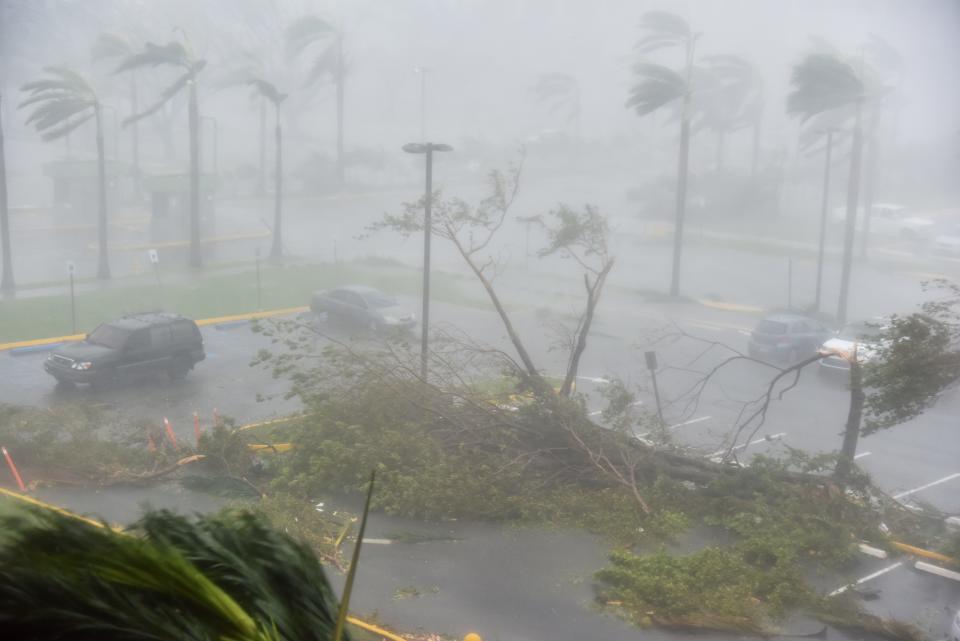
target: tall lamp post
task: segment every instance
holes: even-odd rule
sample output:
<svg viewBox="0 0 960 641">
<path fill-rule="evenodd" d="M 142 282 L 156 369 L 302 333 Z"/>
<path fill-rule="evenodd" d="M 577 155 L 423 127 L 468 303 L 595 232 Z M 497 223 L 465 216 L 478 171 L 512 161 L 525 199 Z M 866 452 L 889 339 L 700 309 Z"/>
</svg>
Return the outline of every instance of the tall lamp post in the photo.
<svg viewBox="0 0 960 641">
<path fill-rule="evenodd" d="M 410 143 L 403 146 L 403 151 L 414 154 L 426 154 L 426 177 L 424 203 L 424 261 L 423 272 L 422 307 L 421 368 L 421 378 L 425 381 L 427 377 L 428 346 L 429 306 L 430 268 L 430 258 L 432 219 L 431 215 L 432 197 L 432 169 L 434 152 L 445 152 L 452 151 L 452 147 L 446 144 L 428 143 Z"/>
<path fill-rule="evenodd" d="M 414 68 L 414 72 L 420 74 L 420 140 L 424 141 L 426 140 L 425 129 L 425 116 L 426 88 L 427 74 L 430 70 L 425 67 L 419 66 Z"/>
</svg>

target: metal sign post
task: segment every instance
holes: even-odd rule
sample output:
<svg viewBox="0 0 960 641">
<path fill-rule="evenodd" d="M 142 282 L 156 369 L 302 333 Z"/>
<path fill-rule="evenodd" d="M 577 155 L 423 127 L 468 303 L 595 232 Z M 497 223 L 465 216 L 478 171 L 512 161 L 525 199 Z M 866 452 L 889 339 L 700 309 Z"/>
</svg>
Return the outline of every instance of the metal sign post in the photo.
<svg viewBox="0 0 960 641">
<path fill-rule="evenodd" d="M 259 246 L 255 251 L 256 278 L 257 311 L 262 310 L 261 297 L 261 287 L 260 264 L 260 258 L 261 254 Z"/>
<path fill-rule="evenodd" d="M 660 422 L 662 426 L 665 425 L 662 413 L 662 410 L 656 374 L 657 365 L 658 367 L 656 352 L 652 351 L 647 351 L 645 354 L 646 365 L 651 374 L 658 416 Z"/>
<path fill-rule="evenodd" d="M 148 249 L 148 256 L 153 268 L 158 287 L 162 288 L 162 284 L 160 279 L 159 270 L 159 257 L 158 253 L 156 249 Z"/>
<path fill-rule="evenodd" d="M 75 302 L 75 293 L 74 280 L 76 267 L 73 261 L 67 261 L 67 270 L 69 278 L 71 308 L 72 334 L 76 335 L 77 331 L 76 309 Z"/>
</svg>

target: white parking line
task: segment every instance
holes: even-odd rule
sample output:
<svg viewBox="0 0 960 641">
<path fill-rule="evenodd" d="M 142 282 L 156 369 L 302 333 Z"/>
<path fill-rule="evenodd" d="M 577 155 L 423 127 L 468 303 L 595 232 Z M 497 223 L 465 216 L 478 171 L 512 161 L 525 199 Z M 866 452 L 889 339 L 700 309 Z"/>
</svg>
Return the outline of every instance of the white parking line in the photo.
<svg viewBox="0 0 960 641">
<path fill-rule="evenodd" d="M 854 456 L 854 460 L 855 460 L 872 455 L 871 454 L 871 452 L 867 451 L 869 452 L 864 452 L 856 455 Z"/>
<path fill-rule="evenodd" d="M 850 588 L 856 586 L 885 574 L 901 566 L 903 562 L 897 562 L 889 566 L 859 579 L 855 582 L 844 586 L 830 593 L 829 596 L 835 596 L 844 592 Z"/>
<path fill-rule="evenodd" d="M 670 426 L 669 427 L 670 430 L 680 427 L 693 424 L 707 420 L 711 419 L 711 416 L 703 416 Z"/>
<path fill-rule="evenodd" d="M 946 482 L 960 477 L 960 472 L 950 475 L 917 488 L 893 495 L 891 498 L 898 499 Z"/>
<path fill-rule="evenodd" d="M 782 439 L 787 433 L 776 433 L 778 434 L 769 435 L 759 439 L 757 439 L 748 443 L 733 447 L 733 451 L 744 449 L 750 446 L 759 444 L 765 442 L 770 442 Z M 724 454 L 728 450 L 724 449 L 711 454 L 706 457 L 711 459 Z"/>
<path fill-rule="evenodd" d="M 588 416 L 595 416 L 599 415 L 603 413 L 603 410 L 596 410 L 589 413 L 588 412 Z M 634 407 L 639 406 L 643 404 L 643 401 L 637 401 L 633 403 L 630 405 Z"/>
</svg>

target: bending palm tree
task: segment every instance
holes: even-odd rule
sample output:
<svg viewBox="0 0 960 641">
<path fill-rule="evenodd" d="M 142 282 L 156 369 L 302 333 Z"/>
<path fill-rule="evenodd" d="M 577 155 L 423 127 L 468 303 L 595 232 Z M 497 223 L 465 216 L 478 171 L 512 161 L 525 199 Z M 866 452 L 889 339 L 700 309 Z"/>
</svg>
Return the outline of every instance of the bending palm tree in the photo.
<svg viewBox="0 0 960 641">
<path fill-rule="evenodd" d="M 794 67 L 791 79 L 793 90 L 787 97 L 787 110 L 789 114 L 800 117 L 805 121 L 816 115 L 834 110 L 853 109 L 852 141 L 847 192 L 845 233 L 840 293 L 837 315 L 838 323 L 846 323 L 853 248 L 856 228 L 863 141 L 862 128 L 862 111 L 864 102 L 878 98 L 873 92 L 868 92 L 861 72 L 835 55 L 825 54 L 810 54 Z"/>
<path fill-rule="evenodd" d="M 2 253 L 2 265 L 0 277 L 0 293 L 11 293 L 15 291 L 15 284 L 12 263 L 9 223 L 9 213 L 8 208 L 4 142 L 2 119 L 2 96 L 0 96 L 0 253 Z"/>
<path fill-rule="evenodd" d="M 704 107 L 704 123 L 718 135 L 718 169 L 723 169 L 723 146 L 724 138 L 727 134 L 746 127 L 753 127 L 753 144 L 751 164 L 751 178 L 755 175 L 759 152 L 760 123 L 762 114 L 762 79 L 756 68 L 744 58 L 734 55 L 718 55 L 707 57 L 709 77 L 713 79 L 714 85 Z"/>
<path fill-rule="evenodd" d="M 281 215 L 282 203 L 282 134 L 280 116 L 280 105 L 287 96 L 279 92 L 274 85 L 260 78 L 254 78 L 249 82 L 265 100 L 269 101 L 274 106 L 275 114 L 275 209 L 271 258 L 282 258 L 282 219 Z"/>
<path fill-rule="evenodd" d="M 315 45 L 321 46 L 319 53 L 312 61 L 307 77 L 307 84 L 313 84 L 329 73 L 334 83 L 336 89 L 337 137 L 337 181 L 341 187 L 344 181 L 343 133 L 345 77 L 346 73 L 343 49 L 343 33 L 331 23 L 317 16 L 306 16 L 295 22 L 287 29 L 287 53 L 290 58 L 298 57 Z"/>
<path fill-rule="evenodd" d="M 124 125 L 133 123 L 158 111 L 179 93 L 186 88 L 188 92 L 188 114 L 190 145 L 190 265 L 194 267 L 202 267 L 202 256 L 200 244 L 200 134 L 199 111 L 197 101 L 197 76 L 206 65 L 206 61 L 195 57 L 192 51 L 176 40 L 162 46 L 147 43 L 142 51 L 126 57 L 114 73 L 129 71 L 144 67 L 170 66 L 180 69 L 183 73 L 164 91 L 156 102 L 141 112 L 124 119 Z"/>
<path fill-rule="evenodd" d="M 45 141 L 55 140 L 65 136 L 92 118 L 95 122 L 98 174 L 98 236 L 99 256 L 97 278 L 110 279 L 107 242 L 107 204 L 104 149 L 101 113 L 102 106 L 94 90 L 80 74 L 66 67 L 45 67 L 49 77 L 25 84 L 21 89 L 30 96 L 19 104 L 19 108 L 36 105 L 32 113 L 26 120 L 27 125 L 33 124 Z"/>
<path fill-rule="evenodd" d="M 92 55 L 94 60 L 114 59 L 126 59 L 135 54 L 136 48 L 131 39 L 122 35 L 111 33 L 104 33 L 99 36 L 92 48 Z M 131 155 L 133 167 L 135 189 L 139 194 L 140 184 L 140 164 L 138 123 L 134 122 L 132 128 L 131 145 Z M 131 113 L 131 118 L 138 113 L 138 87 L 135 73 L 132 69 L 129 74 L 129 97 Z"/>
<path fill-rule="evenodd" d="M 536 84 L 532 87 L 532 91 L 535 95 L 538 101 L 547 105 L 551 112 L 561 112 L 565 113 L 567 123 L 574 122 L 575 130 L 575 138 L 579 143 L 580 135 L 580 120 L 581 112 L 580 89 L 578 81 L 572 75 L 560 73 L 550 73 L 541 75 Z"/>
<path fill-rule="evenodd" d="M 691 105 L 694 47 L 699 34 L 693 34 L 688 24 L 682 19 L 666 12 L 648 12 L 643 16 L 640 27 L 647 33 L 636 45 L 636 49 L 642 54 L 668 47 L 681 47 L 685 54 L 685 67 L 682 74 L 661 65 L 641 62 L 633 67 L 638 80 L 631 90 L 626 106 L 635 109 L 640 116 L 647 115 L 667 105 L 681 101 L 681 126 L 676 199 L 673 262 L 670 292 L 672 296 L 679 296 L 681 257 L 685 214 L 690 135 Z"/>
</svg>

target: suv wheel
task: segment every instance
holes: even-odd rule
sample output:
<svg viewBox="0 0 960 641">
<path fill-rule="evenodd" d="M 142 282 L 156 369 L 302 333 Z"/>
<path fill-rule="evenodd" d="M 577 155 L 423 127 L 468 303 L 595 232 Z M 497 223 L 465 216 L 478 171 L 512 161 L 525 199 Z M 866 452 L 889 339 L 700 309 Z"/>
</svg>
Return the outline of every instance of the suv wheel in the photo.
<svg viewBox="0 0 960 641">
<path fill-rule="evenodd" d="M 168 374 L 171 379 L 178 380 L 185 378 L 191 368 L 192 364 L 187 356 L 179 356 L 170 365 L 168 369 Z"/>
</svg>

